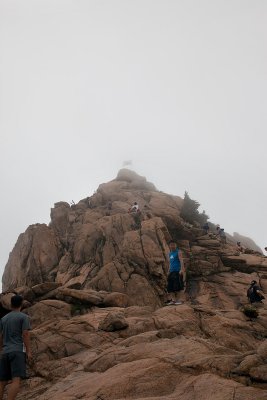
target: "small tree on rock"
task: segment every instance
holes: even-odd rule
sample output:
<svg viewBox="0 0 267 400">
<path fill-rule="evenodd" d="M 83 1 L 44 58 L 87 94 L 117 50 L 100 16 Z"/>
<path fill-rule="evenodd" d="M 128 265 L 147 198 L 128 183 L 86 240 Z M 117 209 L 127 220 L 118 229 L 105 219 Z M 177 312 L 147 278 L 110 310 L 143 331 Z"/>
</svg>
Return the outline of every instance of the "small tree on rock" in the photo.
<svg viewBox="0 0 267 400">
<path fill-rule="evenodd" d="M 208 221 L 209 217 L 205 212 L 203 209 L 202 213 L 198 213 L 198 218 L 197 220 L 200 224 L 202 226 Z"/>
<path fill-rule="evenodd" d="M 198 223 L 202 225 L 206 223 L 209 218 L 207 214 L 206 214 L 204 210 L 202 213 L 199 213 L 198 209 L 200 205 L 196 200 L 191 199 L 187 191 L 186 190 L 184 197 L 183 205 L 182 206 L 180 215 L 185 221 L 190 223 L 191 224 Z"/>
</svg>

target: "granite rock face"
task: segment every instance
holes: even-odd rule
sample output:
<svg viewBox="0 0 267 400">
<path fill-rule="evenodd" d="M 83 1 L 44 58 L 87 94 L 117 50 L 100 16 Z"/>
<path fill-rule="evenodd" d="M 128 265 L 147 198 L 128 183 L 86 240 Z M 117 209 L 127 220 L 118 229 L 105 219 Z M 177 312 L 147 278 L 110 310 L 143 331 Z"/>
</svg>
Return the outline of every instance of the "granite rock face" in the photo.
<svg viewBox="0 0 267 400">
<path fill-rule="evenodd" d="M 58 236 L 54 230 L 44 224 L 38 224 L 34 225 L 31 225 L 24 233 L 20 235 L 16 244 L 12 252 L 11 253 L 2 278 L 3 286 L 3 290 L 9 290 L 21 286 L 33 286 L 44 282 L 45 281 L 54 281 L 55 275 L 54 270 L 58 265 L 63 253 L 63 250 Z"/>
<path fill-rule="evenodd" d="M 168 264 L 167 258 L 168 252 L 167 241 L 171 236 L 168 225 L 171 220 L 170 229 L 178 229 L 181 236 L 183 231 L 183 222 L 179 215 L 182 201 L 179 197 L 165 194 L 157 191 L 155 187 L 144 178 L 129 170 L 121 170 L 115 180 L 105 184 L 101 184 L 95 194 L 90 198 L 82 200 L 74 207 L 65 202 L 57 202 L 51 212 L 51 222 L 49 226 L 37 224 L 29 227 L 24 234 L 21 234 L 9 258 L 3 277 L 3 291 L 12 290 L 17 287 L 26 286 L 30 287 L 49 282 L 53 282 L 75 289 L 92 289 L 97 291 L 116 292 L 122 293 L 128 296 L 132 305 L 148 305 L 157 306 L 161 304 L 159 298 L 163 293 L 165 287 Z M 129 214 L 128 210 L 135 200 L 141 209 L 141 214 Z"/>
<path fill-rule="evenodd" d="M 182 198 L 157 191 L 154 185 L 132 171 L 122 169 L 115 180 L 100 186 L 94 195 L 72 206 L 64 202 L 56 203 L 51 212 L 51 222 L 49 226 L 37 224 L 29 227 L 19 238 L 9 258 L 3 278 L 4 293 L 0 297 L 1 314 L 9 312 L 12 293 L 21 293 L 25 299 L 23 311 L 30 315 L 32 326 L 31 339 L 35 362 L 29 369 L 29 379 L 25 381 L 18 399 L 36 400 L 128 400 L 132 399 L 143 400 L 209 400 L 267 400 L 267 346 L 267 307 L 264 303 L 259 306 L 259 318 L 252 320 L 243 315 L 242 308 L 247 302 L 246 291 L 251 280 L 256 279 L 267 293 L 267 257 L 255 254 L 236 254 L 234 241 L 222 244 L 214 234 L 204 235 L 200 229 L 188 226 L 180 216 Z M 168 269 L 168 240 L 174 238 L 183 252 L 187 273 L 187 288 L 181 295 L 182 305 L 163 307 L 166 296 L 166 284 Z M 127 213 L 134 201 L 138 202 L 141 214 Z"/>
</svg>

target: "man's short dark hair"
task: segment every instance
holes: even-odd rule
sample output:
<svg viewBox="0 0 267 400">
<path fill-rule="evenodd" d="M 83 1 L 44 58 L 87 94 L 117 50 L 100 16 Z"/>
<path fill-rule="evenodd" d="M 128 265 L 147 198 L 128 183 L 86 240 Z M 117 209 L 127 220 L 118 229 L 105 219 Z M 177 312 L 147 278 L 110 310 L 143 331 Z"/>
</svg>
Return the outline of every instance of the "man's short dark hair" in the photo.
<svg viewBox="0 0 267 400">
<path fill-rule="evenodd" d="M 19 295 L 16 295 L 12 296 L 11 300 L 11 304 L 13 308 L 20 308 L 22 305 L 23 301 L 23 297 Z"/>
<path fill-rule="evenodd" d="M 177 244 L 174 240 L 170 240 L 169 242 L 169 246 L 171 243 Z"/>
<path fill-rule="evenodd" d="M 257 281 L 253 280 L 252 282 L 251 280 L 251 285 L 253 285 L 257 284 Z"/>
</svg>

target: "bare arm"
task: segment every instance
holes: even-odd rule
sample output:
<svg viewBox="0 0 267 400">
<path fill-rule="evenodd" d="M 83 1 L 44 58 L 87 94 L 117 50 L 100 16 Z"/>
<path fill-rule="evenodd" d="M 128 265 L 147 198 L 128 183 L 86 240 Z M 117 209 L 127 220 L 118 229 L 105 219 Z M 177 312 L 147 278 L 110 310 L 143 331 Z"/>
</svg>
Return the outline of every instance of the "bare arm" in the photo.
<svg viewBox="0 0 267 400">
<path fill-rule="evenodd" d="M 262 291 L 260 290 L 256 290 L 256 293 L 264 299 L 265 298 Z"/>
<path fill-rule="evenodd" d="M 24 344 L 26 349 L 26 353 L 28 358 L 31 358 L 32 356 L 30 345 L 30 334 L 29 330 L 24 330 L 22 334 Z"/>
</svg>

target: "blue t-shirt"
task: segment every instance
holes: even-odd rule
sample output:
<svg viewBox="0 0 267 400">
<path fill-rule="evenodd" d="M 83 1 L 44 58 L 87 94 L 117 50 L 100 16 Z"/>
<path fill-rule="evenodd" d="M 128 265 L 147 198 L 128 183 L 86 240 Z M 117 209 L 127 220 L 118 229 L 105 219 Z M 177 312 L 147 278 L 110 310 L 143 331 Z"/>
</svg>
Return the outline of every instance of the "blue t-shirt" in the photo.
<svg viewBox="0 0 267 400">
<path fill-rule="evenodd" d="M 181 264 L 178 255 L 179 249 L 176 249 L 176 250 L 169 253 L 170 265 L 169 273 L 170 272 L 179 272 L 181 269 Z"/>
</svg>

